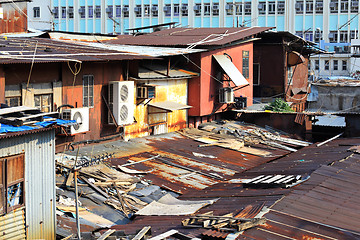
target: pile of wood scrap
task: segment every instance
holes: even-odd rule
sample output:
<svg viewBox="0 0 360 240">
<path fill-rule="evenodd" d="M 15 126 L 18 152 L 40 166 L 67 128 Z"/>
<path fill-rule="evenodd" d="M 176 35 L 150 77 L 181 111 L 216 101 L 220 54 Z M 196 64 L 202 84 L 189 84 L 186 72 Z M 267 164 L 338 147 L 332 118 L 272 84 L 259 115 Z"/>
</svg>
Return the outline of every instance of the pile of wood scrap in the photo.
<svg viewBox="0 0 360 240">
<path fill-rule="evenodd" d="M 182 226 L 190 228 L 195 228 L 216 229 L 226 231 L 241 231 L 266 223 L 266 218 L 245 218 L 233 217 L 233 214 L 231 213 L 221 216 L 214 216 L 212 212 L 207 212 L 209 213 L 199 215 L 195 215 L 182 221 Z"/>
<path fill-rule="evenodd" d="M 78 170 L 78 185 L 87 197 L 96 202 L 104 203 L 122 212 L 127 216 L 130 216 L 148 204 L 146 203 L 128 193 L 136 189 L 136 184 L 141 180 L 137 178 L 109 167 L 103 163 L 99 163 L 98 165 L 92 165 L 87 167 L 83 167 Z M 57 173 L 63 176 L 62 181 L 58 182 L 57 185 L 70 190 L 74 190 L 74 174 L 73 169 L 75 156 L 66 155 L 68 156 L 60 155 L 56 159 Z M 87 188 L 96 193 L 95 198 L 93 194 L 89 194 L 89 191 L 82 190 L 83 188 Z"/>
<path fill-rule="evenodd" d="M 311 143 L 291 138 L 271 128 L 266 129 L 253 125 L 241 122 L 229 121 L 223 121 L 221 122 L 212 122 L 203 124 L 199 126 L 199 129 L 185 129 L 180 132 L 187 137 L 191 138 L 204 144 L 199 145 L 199 147 L 205 147 L 214 145 L 258 156 L 268 156 L 272 152 L 264 150 L 264 147 L 270 149 L 278 149 L 295 152 L 300 148 L 311 145 Z M 256 148 L 261 144 L 262 148 Z"/>
</svg>

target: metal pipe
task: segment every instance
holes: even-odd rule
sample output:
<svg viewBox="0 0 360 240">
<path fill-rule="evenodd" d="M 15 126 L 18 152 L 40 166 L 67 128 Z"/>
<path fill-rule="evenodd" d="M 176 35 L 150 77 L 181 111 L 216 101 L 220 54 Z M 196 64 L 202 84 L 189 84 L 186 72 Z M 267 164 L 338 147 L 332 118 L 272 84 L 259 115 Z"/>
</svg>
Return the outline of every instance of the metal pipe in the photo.
<svg viewBox="0 0 360 240">
<path fill-rule="evenodd" d="M 81 239 L 80 227 L 79 214 L 78 194 L 77 174 L 78 175 L 77 163 L 79 151 L 80 148 L 78 148 L 78 149 L 75 161 L 74 168 L 74 176 L 75 194 L 75 201 L 76 213 L 76 217 L 77 235 L 79 240 Z"/>
</svg>

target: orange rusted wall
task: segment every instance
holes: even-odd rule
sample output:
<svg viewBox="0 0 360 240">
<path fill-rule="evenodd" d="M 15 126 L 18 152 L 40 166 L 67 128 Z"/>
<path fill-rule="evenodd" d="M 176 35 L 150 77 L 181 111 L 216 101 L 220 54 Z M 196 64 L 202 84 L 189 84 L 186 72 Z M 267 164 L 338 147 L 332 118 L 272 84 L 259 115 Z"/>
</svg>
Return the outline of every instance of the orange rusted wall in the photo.
<svg viewBox="0 0 360 240">
<path fill-rule="evenodd" d="M 69 104 L 75 107 L 83 107 L 83 81 L 82 77 L 85 75 L 94 75 L 94 106 L 89 108 L 89 124 L 90 132 L 75 135 L 75 141 L 79 141 L 91 139 L 98 139 L 104 136 L 104 134 L 116 133 L 115 127 L 110 127 L 110 130 L 106 133 L 102 131 L 104 127 L 107 127 L 107 116 L 108 110 L 103 100 L 102 95 L 107 99 L 107 87 L 110 81 L 119 81 L 123 80 L 122 71 L 122 65 L 120 62 L 106 63 L 88 63 L 84 62 L 79 73 L 74 82 L 74 76 L 67 64 L 62 64 L 63 94 L 63 104 Z M 74 72 L 74 63 L 69 64 Z"/>
<path fill-rule="evenodd" d="M 218 103 L 218 91 L 220 88 L 228 86 L 229 81 L 221 84 L 212 78 L 210 74 L 215 77 L 220 68 L 211 55 L 221 55 L 225 53 L 230 55 L 235 66 L 242 72 L 242 51 L 249 51 L 249 77 L 247 80 L 250 85 L 234 92 L 235 97 L 247 97 L 247 105 L 251 107 L 253 98 L 252 84 L 253 74 L 253 42 L 249 43 L 243 44 L 202 53 L 200 62 L 202 71 L 199 77 L 189 82 L 189 104 L 193 106 L 193 108 L 189 110 L 189 116 L 204 116 L 213 114 L 217 112 L 221 112 L 227 105 Z M 230 81 L 230 86 L 234 86 L 233 82 Z M 196 101 L 191 100 L 194 95 Z"/>
<path fill-rule="evenodd" d="M 3 19 L 0 19 L 0 33 L 8 33 L 23 32 L 27 32 L 27 3 L 23 3 L 17 2 L 16 3 L 12 3 L 0 4 L 0 7 L 2 7 L 4 12 Z"/>
<path fill-rule="evenodd" d="M 5 103 L 5 74 L 3 66 L 1 66 L 0 69 L 0 103 Z"/>
<path fill-rule="evenodd" d="M 187 87 L 188 89 L 187 79 L 179 79 L 177 80 L 165 80 L 147 81 L 146 85 L 147 84 L 152 85 L 156 85 L 156 95 L 155 99 L 152 99 L 151 102 L 155 102 L 170 101 L 177 102 L 183 104 L 187 104 Z M 137 104 L 134 115 L 137 123 L 125 127 L 125 138 L 134 138 L 139 137 L 146 136 L 150 135 L 150 127 L 149 123 L 156 121 L 156 114 L 148 114 L 148 110 L 149 106 L 144 104 L 146 104 L 148 100 L 142 101 L 134 99 L 134 103 Z M 187 127 L 187 110 L 178 110 L 172 112 L 166 113 L 167 115 L 166 121 L 167 125 L 167 132 L 172 132 Z"/>
<path fill-rule="evenodd" d="M 287 77 L 284 83 L 285 85 L 285 89 L 287 89 L 286 94 L 286 101 L 298 103 L 303 102 L 301 103 L 306 103 L 307 97 L 306 99 L 307 94 L 303 93 L 298 94 L 294 95 L 292 93 L 292 89 L 297 88 L 307 89 L 308 85 L 308 68 L 309 60 L 307 56 L 303 56 L 305 57 L 305 62 L 292 67 L 293 69 L 293 77 L 292 84 L 288 86 L 288 84 Z"/>
</svg>

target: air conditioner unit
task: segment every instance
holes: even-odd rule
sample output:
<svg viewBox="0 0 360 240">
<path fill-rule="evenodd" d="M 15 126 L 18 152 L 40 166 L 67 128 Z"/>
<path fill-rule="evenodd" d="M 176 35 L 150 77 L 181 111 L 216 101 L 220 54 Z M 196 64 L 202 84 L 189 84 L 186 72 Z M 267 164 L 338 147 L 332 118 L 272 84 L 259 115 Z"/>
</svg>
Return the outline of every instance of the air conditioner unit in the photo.
<svg viewBox="0 0 360 240">
<path fill-rule="evenodd" d="M 154 12 L 158 11 L 158 6 L 152 6 L 152 11 Z"/>
<path fill-rule="evenodd" d="M 139 13 L 141 12 L 141 7 L 135 7 L 134 10 L 134 12 Z"/>
<path fill-rule="evenodd" d="M 351 7 L 355 7 L 355 8 L 359 6 L 359 2 L 357 1 L 352 1 L 351 3 Z"/>
<path fill-rule="evenodd" d="M 330 4 L 330 8 L 335 8 L 336 7 L 336 3 L 335 2 L 331 2 Z"/>
<path fill-rule="evenodd" d="M 233 103 L 234 101 L 234 93 L 232 88 L 228 87 L 224 88 L 221 88 L 219 91 L 219 102 L 222 103 Z"/>
<path fill-rule="evenodd" d="M 301 10 L 302 4 L 301 3 L 297 3 L 296 2 L 295 7 L 297 10 Z"/>
<path fill-rule="evenodd" d="M 75 120 L 77 124 L 67 127 L 66 128 L 66 133 L 72 135 L 89 131 L 89 109 L 88 107 L 84 107 L 82 108 L 75 108 L 67 109 L 63 110 L 62 115 L 61 113 L 61 118 L 65 120 Z"/>
<path fill-rule="evenodd" d="M 187 11 L 188 9 L 188 5 L 187 4 L 183 4 L 181 8 L 182 11 Z"/>
<path fill-rule="evenodd" d="M 85 12 L 85 8 L 79 8 L 78 12 L 81 14 L 84 14 Z"/>
<path fill-rule="evenodd" d="M 258 10 L 263 10 L 264 8 L 264 4 L 263 3 L 259 3 L 258 6 Z"/>
<path fill-rule="evenodd" d="M 201 9 L 201 5 L 195 5 L 194 7 L 194 11 L 200 11 Z"/>
<path fill-rule="evenodd" d="M 323 8 L 323 3 L 321 2 L 317 2 L 315 5 L 316 8 Z"/>
<path fill-rule="evenodd" d="M 135 106 L 134 101 L 134 81 L 114 81 L 109 83 L 109 106 L 116 121 L 118 125 L 125 125 L 133 123 Z M 109 112 L 108 123 L 111 124 L 115 123 L 114 122 Z"/>
<path fill-rule="evenodd" d="M 138 86 L 137 88 L 136 97 L 140 99 L 151 99 L 155 98 L 155 86 Z"/>
<path fill-rule="evenodd" d="M 164 12 L 170 12 L 171 10 L 171 6 L 164 6 Z"/>
<path fill-rule="evenodd" d="M 232 10 L 233 8 L 233 4 L 227 4 L 225 8 L 227 10 Z"/>
<path fill-rule="evenodd" d="M 101 13 L 101 9 L 99 8 L 95 8 L 94 11 L 94 13 Z"/>
<path fill-rule="evenodd" d="M 106 13 L 112 13 L 113 11 L 113 9 L 111 8 L 106 8 Z"/>
<path fill-rule="evenodd" d="M 129 8 L 127 7 L 123 7 L 122 10 L 124 12 L 129 12 Z"/>
<path fill-rule="evenodd" d="M 74 10 L 73 12 L 73 8 L 68 8 L 68 14 L 73 14 Z"/>
<path fill-rule="evenodd" d="M 212 10 L 219 10 L 219 5 L 215 4 L 212 6 Z"/>
<path fill-rule="evenodd" d="M 52 9 L 51 13 L 53 14 L 57 14 L 59 11 L 59 9 L 55 8 L 53 9 Z"/>
</svg>

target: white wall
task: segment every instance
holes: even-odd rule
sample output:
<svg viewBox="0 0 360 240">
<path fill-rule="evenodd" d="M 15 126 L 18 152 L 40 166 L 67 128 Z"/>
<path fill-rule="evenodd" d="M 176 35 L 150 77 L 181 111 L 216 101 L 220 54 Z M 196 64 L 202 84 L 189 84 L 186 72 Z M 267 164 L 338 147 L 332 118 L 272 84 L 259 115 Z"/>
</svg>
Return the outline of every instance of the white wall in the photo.
<svg viewBox="0 0 360 240">
<path fill-rule="evenodd" d="M 32 0 L 34 1 L 28 3 L 27 9 L 28 17 L 28 27 L 31 31 L 31 29 L 44 30 L 51 30 L 52 28 L 52 15 L 50 9 L 51 11 L 51 1 L 49 0 Z M 34 18 L 34 7 L 40 7 L 40 18 Z"/>
</svg>

